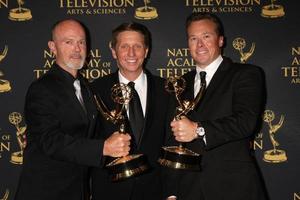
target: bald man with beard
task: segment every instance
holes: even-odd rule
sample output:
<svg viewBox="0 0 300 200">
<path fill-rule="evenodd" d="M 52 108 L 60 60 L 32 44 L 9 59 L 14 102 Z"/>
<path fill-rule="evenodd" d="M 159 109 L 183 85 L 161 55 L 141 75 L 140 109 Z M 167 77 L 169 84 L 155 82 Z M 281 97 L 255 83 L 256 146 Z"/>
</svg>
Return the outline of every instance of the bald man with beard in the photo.
<svg viewBox="0 0 300 200">
<path fill-rule="evenodd" d="M 52 32 L 52 40 L 48 42 L 48 46 L 56 58 L 56 62 L 46 74 L 31 84 L 26 95 L 25 110 L 24 114 L 27 126 L 27 145 L 24 151 L 24 160 L 22 172 L 20 177 L 18 189 L 15 198 L 17 200 L 85 200 L 89 199 L 89 194 L 88 167 L 93 166 L 97 167 L 102 166 L 104 156 L 118 157 L 127 155 L 129 151 L 130 136 L 116 132 L 105 140 L 94 138 L 98 112 L 93 101 L 92 94 L 86 81 L 78 71 L 83 67 L 86 57 L 86 35 L 84 27 L 77 21 L 72 19 L 68 19 L 57 22 L 53 27 Z"/>
</svg>

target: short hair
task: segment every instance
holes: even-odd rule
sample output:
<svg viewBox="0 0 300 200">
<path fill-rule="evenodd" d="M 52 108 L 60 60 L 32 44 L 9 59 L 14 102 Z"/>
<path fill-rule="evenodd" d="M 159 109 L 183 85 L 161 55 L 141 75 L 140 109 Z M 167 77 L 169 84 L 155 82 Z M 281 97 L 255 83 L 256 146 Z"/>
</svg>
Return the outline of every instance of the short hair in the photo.
<svg viewBox="0 0 300 200">
<path fill-rule="evenodd" d="M 69 18 L 67 19 L 63 19 L 56 22 L 52 25 L 51 30 L 51 39 L 54 40 L 54 36 L 55 30 L 61 23 L 68 21 L 72 21 L 79 24 L 84 30 L 86 34 L 86 28 L 81 21 L 80 21 L 76 19 Z"/>
<path fill-rule="evenodd" d="M 134 31 L 139 33 L 143 35 L 144 39 L 144 43 L 147 48 L 150 48 L 151 38 L 150 32 L 149 31 L 146 26 L 143 25 L 135 22 L 131 22 L 129 23 L 123 23 L 117 27 L 112 31 L 112 35 L 111 46 L 113 48 L 115 48 L 117 42 L 117 38 L 120 33 L 126 31 Z"/>
<path fill-rule="evenodd" d="M 216 15 L 209 13 L 199 13 L 195 12 L 197 13 L 193 13 L 187 17 L 186 22 L 186 32 L 192 22 L 203 20 L 209 20 L 215 24 L 216 26 L 216 32 L 218 36 L 224 36 L 224 28 L 222 23 L 220 19 Z"/>
</svg>

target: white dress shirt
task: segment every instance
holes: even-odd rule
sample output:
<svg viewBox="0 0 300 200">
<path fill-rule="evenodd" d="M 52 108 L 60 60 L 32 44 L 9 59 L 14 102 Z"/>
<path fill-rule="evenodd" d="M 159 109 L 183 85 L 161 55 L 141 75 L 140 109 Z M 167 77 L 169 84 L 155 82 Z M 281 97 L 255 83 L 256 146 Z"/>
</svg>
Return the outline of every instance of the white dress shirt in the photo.
<svg viewBox="0 0 300 200">
<path fill-rule="evenodd" d="M 135 89 L 137 92 L 139 96 L 141 103 L 144 117 L 145 115 L 146 108 L 147 96 L 147 76 L 143 71 L 137 78 L 137 79 L 133 81 L 135 84 Z M 130 81 L 123 76 L 120 72 L 121 71 L 118 71 L 119 79 L 120 83 L 128 84 Z M 127 112 L 128 117 L 129 115 L 129 108 L 128 110 L 129 105 L 126 106 Z"/>
</svg>

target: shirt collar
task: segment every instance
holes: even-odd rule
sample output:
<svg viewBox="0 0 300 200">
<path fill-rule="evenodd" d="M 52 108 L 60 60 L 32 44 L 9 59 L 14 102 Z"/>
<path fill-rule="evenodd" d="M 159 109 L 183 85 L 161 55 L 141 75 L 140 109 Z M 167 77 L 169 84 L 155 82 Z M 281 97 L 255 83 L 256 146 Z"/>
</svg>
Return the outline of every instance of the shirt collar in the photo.
<svg viewBox="0 0 300 200">
<path fill-rule="evenodd" d="M 143 88 L 143 87 L 145 84 L 146 79 L 146 75 L 142 70 L 142 73 L 138 76 L 136 80 L 132 81 L 135 83 L 135 89 L 138 90 L 142 88 Z M 130 81 L 121 74 L 119 70 L 118 73 L 120 83 L 128 84 Z"/>
<path fill-rule="evenodd" d="M 205 71 L 206 73 L 206 77 L 207 85 L 209 84 L 213 76 L 217 70 L 223 60 L 222 56 L 220 54 L 215 60 L 203 69 L 199 67 L 196 67 L 196 71 L 197 73 L 195 77 L 195 79 L 200 79 L 200 75 L 198 74 L 202 71 Z"/>
<path fill-rule="evenodd" d="M 196 69 L 198 74 L 199 73 L 202 71 L 204 71 L 208 74 L 214 74 L 215 72 L 216 71 L 223 60 L 222 56 L 220 54 L 215 60 L 203 69 L 197 66 Z"/>
</svg>

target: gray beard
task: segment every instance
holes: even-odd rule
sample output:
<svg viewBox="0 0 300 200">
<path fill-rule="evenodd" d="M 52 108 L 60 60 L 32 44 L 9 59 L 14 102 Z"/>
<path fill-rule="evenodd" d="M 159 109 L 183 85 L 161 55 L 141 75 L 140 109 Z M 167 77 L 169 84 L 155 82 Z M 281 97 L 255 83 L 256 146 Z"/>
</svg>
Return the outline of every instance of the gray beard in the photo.
<svg viewBox="0 0 300 200">
<path fill-rule="evenodd" d="M 82 60 L 79 65 L 75 65 L 72 63 L 66 63 L 66 66 L 71 69 L 79 70 L 83 67 L 84 63 L 84 60 Z"/>
</svg>

